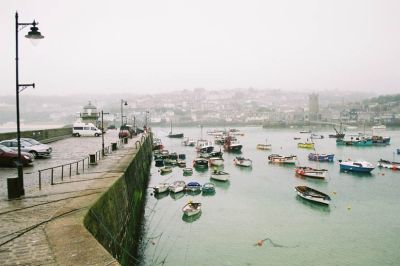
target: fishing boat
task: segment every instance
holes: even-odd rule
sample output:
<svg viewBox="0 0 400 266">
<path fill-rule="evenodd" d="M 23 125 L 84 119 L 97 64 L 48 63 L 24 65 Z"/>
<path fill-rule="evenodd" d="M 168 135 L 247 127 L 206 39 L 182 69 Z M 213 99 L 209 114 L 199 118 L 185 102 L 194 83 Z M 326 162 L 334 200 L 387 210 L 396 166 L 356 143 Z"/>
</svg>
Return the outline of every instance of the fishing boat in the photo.
<svg viewBox="0 0 400 266">
<path fill-rule="evenodd" d="M 303 143 L 299 143 L 297 144 L 298 148 L 314 149 L 314 143 L 312 142 L 305 142 Z"/>
<path fill-rule="evenodd" d="M 186 166 L 186 162 L 183 160 L 178 160 L 177 163 L 178 167 L 183 168 L 187 167 Z"/>
<path fill-rule="evenodd" d="M 191 168 L 184 168 L 183 171 L 183 175 L 185 176 L 189 176 L 193 174 L 193 169 Z"/>
<path fill-rule="evenodd" d="M 168 135 L 169 138 L 183 138 L 184 136 L 184 134 L 182 133 L 173 133 L 172 130 L 172 120 L 170 124 L 171 126 L 171 127 L 170 131 Z"/>
<path fill-rule="evenodd" d="M 175 166 L 177 165 L 177 161 L 176 159 L 172 159 L 168 158 L 164 160 L 164 164 L 167 166 Z"/>
<path fill-rule="evenodd" d="M 260 150 L 271 150 L 272 147 L 270 143 L 269 145 L 267 142 L 267 138 L 266 140 L 266 143 L 264 144 L 257 144 L 256 148 Z"/>
<path fill-rule="evenodd" d="M 210 194 L 215 193 L 215 184 L 210 182 L 206 182 L 208 183 L 203 184 L 202 189 L 203 194 L 207 194 L 208 193 Z"/>
<path fill-rule="evenodd" d="M 330 204 L 331 199 L 328 195 L 324 193 L 306 186 L 296 186 L 295 189 L 298 195 L 303 198 L 312 202 L 320 203 L 328 205 Z"/>
<path fill-rule="evenodd" d="M 225 151 L 230 152 L 240 152 L 243 146 L 241 145 L 237 139 L 232 136 L 228 135 L 225 139 L 224 144 L 223 146 Z"/>
<path fill-rule="evenodd" d="M 214 170 L 211 174 L 211 178 L 219 181 L 227 181 L 231 178 L 230 177 L 229 173 L 219 170 Z"/>
<path fill-rule="evenodd" d="M 308 158 L 308 159 L 313 161 L 332 162 L 334 158 L 334 154 L 323 154 L 313 153 L 309 153 Z"/>
<path fill-rule="evenodd" d="M 167 192 L 170 184 L 168 183 L 159 183 L 159 184 L 153 187 L 154 193 L 162 193 Z"/>
<path fill-rule="evenodd" d="M 252 160 L 247 158 L 241 157 L 237 157 L 234 159 L 234 163 L 236 166 L 247 167 L 251 167 L 252 165 Z"/>
<path fill-rule="evenodd" d="M 292 164 L 295 164 L 297 159 L 297 156 L 295 155 L 283 156 L 276 154 L 272 154 L 268 156 L 268 160 L 272 163 Z"/>
<path fill-rule="evenodd" d="M 370 173 L 375 168 L 371 163 L 364 161 L 354 161 L 348 160 L 350 161 L 340 162 L 340 170 L 343 171 L 347 171 L 363 173 Z"/>
<path fill-rule="evenodd" d="M 333 129 L 334 129 L 336 133 L 334 134 L 329 134 L 329 138 L 343 138 L 345 137 L 345 133 L 343 131 L 342 127 L 342 123 L 340 123 L 340 128 L 338 131 L 334 126 Z"/>
<path fill-rule="evenodd" d="M 224 160 L 222 158 L 218 157 L 212 157 L 210 158 L 209 159 L 209 164 L 212 166 L 222 166 L 224 164 Z"/>
<path fill-rule="evenodd" d="M 351 137 L 350 140 L 348 138 L 347 140 L 343 139 L 337 139 L 336 142 L 337 145 L 356 146 L 361 147 L 373 146 L 373 142 L 371 138 L 360 137 L 362 138 L 357 137 L 355 138 Z"/>
<path fill-rule="evenodd" d="M 383 146 L 391 144 L 390 143 L 391 138 L 390 137 L 386 137 L 374 135 L 374 136 L 371 137 L 373 144 L 374 145 L 379 145 Z"/>
<path fill-rule="evenodd" d="M 309 134 L 312 132 L 309 130 L 302 130 L 304 131 L 300 131 L 299 133 L 304 134 Z"/>
<path fill-rule="evenodd" d="M 197 158 L 193 161 L 193 166 L 195 167 L 204 168 L 208 168 L 208 160 L 204 158 L 199 158 L 201 157 Z"/>
<path fill-rule="evenodd" d="M 164 160 L 162 159 L 157 158 L 159 159 L 155 159 L 155 166 L 158 167 L 163 167 L 164 165 Z"/>
<path fill-rule="evenodd" d="M 312 139 L 322 139 L 325 137 L 323 135 L 312 133 L 310 137 Z"/>
<path fill-rule="evenodd" d="M 153 150 L 162 150 L 164 147 L 161 141 L 162 140 L 158 138 L 154 138 L 153 143 Z"/>
<path fill-rule="evenodd" d="M 194 147 L 196 144 L 195 140 L 187 138 L 181 143 L 185 146 L 187 146 Z"/>
<path fill-rule="evenodd" d="M 325 179 L 327 172 L 327 170 L 325 169 L 317 169 L 315 168 L 298 166 L 297 168 L 296 166 L 295 172 L 296 174 L 301 176 L 313 178 L 318 179 Z"/>
<path fill-rule="evenodd" d="M 214 149 L 214 147 L 210 141 L 206 140 L 198 140 L 197 143 L 196 148 L 197 152 L 202 153 L 209 153 L 213 151 Z"/>
<path fill-rule="evenodd" d="M 170 192 L 176 193 L 180 192 L 184 190 L 186 186 L 186 183 L 183 181 L 176 181 L 171 184 L 170 184 L 168 188 Z"/>
<path fill-rule="evenodd" d="M 389 161 L 387 160 L 380 159 L 377 164 L 378 167 L 388 168 L 394 170 L 400 170 L 400 162 Z"/>
<path fill-rule="evenodd" d="M 197 203 L 190 201 L 188 203 L 182 207 L 182 212 L 183 210 L 184 215 L 188 216 L 192 216 L 198 214 L 201 210 L 201 203 Z"/>
<path fill-rule="evenodd" d="M 188 184 L 187 182 L 186 189 L 187 191 L 192 192 L 197 192 L 201 190 L 201 186 L 200 183 L 196 182 L 189 182 Z"/>
<path fill-rule="evenodd" d="M 159 170 L 162 175 L 165 174 L 171 173 L 172 171 L 172 167 L 168 166 L 164 166 L 166 167 L 159 168 L 161 169 Z"/>
</svg>

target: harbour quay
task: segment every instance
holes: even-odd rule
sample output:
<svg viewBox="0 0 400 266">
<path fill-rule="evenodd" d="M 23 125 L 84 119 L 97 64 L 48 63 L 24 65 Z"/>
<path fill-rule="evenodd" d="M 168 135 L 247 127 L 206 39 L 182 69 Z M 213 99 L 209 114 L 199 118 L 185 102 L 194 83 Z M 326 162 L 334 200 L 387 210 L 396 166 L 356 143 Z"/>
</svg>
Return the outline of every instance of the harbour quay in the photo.
<svg viewBox="0 0 400 266">
<path fill-rule="evenodd" d="M 3 192 L 0 199 L 0 265 L 112 265 L 127 264 L 126 261 L 134 263 L 137 256 L 135 248 L 140 232 L 139 227 L 142 217 L 151 160 L 152 133 L 138 135 L 125 141 L 119 141 L 115 148 L 107 152 L 106 156 L 97 156 L 95 164 L 85 165 L 85 171 L 79 169 L 77 174 L 73 171 L 72 176 L 66 175 L 62 180 L 60 176 L 54 177 L 53 184 L 44 181 L 40 189 L 34 181 L 25 189 L 25 195 L 17 199 L 9 200 Z M 83 152 L 82 145 L 69 145 L 71 141 L 96 141 L 100 143 L 98 138 L 68 138 L 51 143 L 52 147 L 67 146 L 71 149 L 65 153 L 67 157 L 74 154 L 74 149 L 78 150 L 75 155 L 77 160 Z M 96 152 L 95 148 L 89 151 L 85 148 L 86 154 Z M 68 160 L 57 159 L 56 163 L 63 163 Z M 8 175 L 13 175 L 12 169 L 6 169 Z M 46 160 L 43 160 L 43 167 L 47 167 Z M 109 140 L 113 139 L 112 132 Z M 24 171 L 29 172 L 25 167 Z"/>
</svg>

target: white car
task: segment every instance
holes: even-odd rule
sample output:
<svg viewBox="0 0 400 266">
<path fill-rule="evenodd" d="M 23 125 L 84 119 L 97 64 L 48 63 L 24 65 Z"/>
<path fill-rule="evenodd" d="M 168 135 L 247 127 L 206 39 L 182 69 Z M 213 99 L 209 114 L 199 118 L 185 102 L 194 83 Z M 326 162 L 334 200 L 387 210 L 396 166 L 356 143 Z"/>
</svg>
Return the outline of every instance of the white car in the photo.
<svg viewBox="0 0 400 266">
<path fill-rule="evenodd" d="M 43 157 L 47 158 L 51 156 L 52 148 L 47 145 L 43 144 L 40 143 L 35 145 L 21 138 L 21 151 L 26 152 L 32 154 L 34 158 Z M 17 139 L 13 139 L 11 140 L 5 140 L 0 142 L 0 144 L 9 148 L 16 151 L 18 150 L 18 144 Z"/>
</svg>

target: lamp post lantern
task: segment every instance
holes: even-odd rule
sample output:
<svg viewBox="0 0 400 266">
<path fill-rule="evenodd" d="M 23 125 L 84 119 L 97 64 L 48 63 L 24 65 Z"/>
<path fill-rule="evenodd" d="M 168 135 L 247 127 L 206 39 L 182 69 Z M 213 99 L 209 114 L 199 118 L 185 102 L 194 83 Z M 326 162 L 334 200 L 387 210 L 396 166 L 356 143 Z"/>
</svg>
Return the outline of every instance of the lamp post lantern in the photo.
<svg viewBox="0 0 400 266">
<path fill-rule="evenodd" d="M 39 29 L 35 26 L 39 24 L 35 20 L 31 23 L 18 23 L 18 11 L 15 14 L 15 22 L 16 44 L 16 59 L 15 57 L 16 63 L 16 108 L 17 130 L 17 136 L 18 154 L 17 167 L 18 173 L 18 177 L 20 180 L 20 196 L 25 194 L 24 190 L 23 177 L 23 166 L 20 160 L 21 156 L 21 144 L 20 137 L 21 139 L 20 126 L 20 121 L 19 100 L 19 93 L 28 87 L 32 87 L 35 88 L 35 83 L 29 84 L 19 84 L 19 68 L 18 45 L 18 33 L 23 29 L 28 26 L 33 26 L 29 29 L 31 29 L 25 37 L 31 40 L 39 40 L 44 38 L 38 30 Z"/>
<path fill-rule="evenodd" d="M 126 100 L 121 99 L 121 126 L 123 126 L 123 105 L 127 106 L 128 104 Z"/>
</svg>

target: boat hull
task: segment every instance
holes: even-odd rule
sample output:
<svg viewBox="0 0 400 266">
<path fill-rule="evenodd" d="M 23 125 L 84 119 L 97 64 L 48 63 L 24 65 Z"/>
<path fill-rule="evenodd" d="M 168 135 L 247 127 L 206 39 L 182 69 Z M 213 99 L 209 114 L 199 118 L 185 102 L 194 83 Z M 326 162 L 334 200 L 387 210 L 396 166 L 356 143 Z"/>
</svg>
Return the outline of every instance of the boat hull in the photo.
<svg viewBox="0 0 400 266">
<path fill-rule="evenodd" d="M 295 190 L 297 194 L 297 195 L 306 200 L 312 202 L 322 204 L 329 205 L 331 200 L 329 196 L 326 194 L 308 187 L 304 186 L 298 186 L 294 188 L 296 189 Z"/>
<path fill-rule="evenodd" d="M 215 180 L 222 181 L 228 181 L 230 179 L 230 175 L 226 173 L 224 174 L 211 174 L 211 178 Z"/>
<path fill-rule="evenodd" d="M 342 163 L 344 162 L 340 163 L 340 170 L 342 171 L 346 171 L 362 173 L 370 173 L 373 169 L 374 171 L 374 167 L 358 166 L 351 163 L 346 162 Z"/>
<path fill-rule="evenodd" d="M 321 154 L 311 153 L 308 155 L 308 159 L 314 161 L 320 161 L 333 162 L 334 158 L 334 154 Z"/>
</svg>

